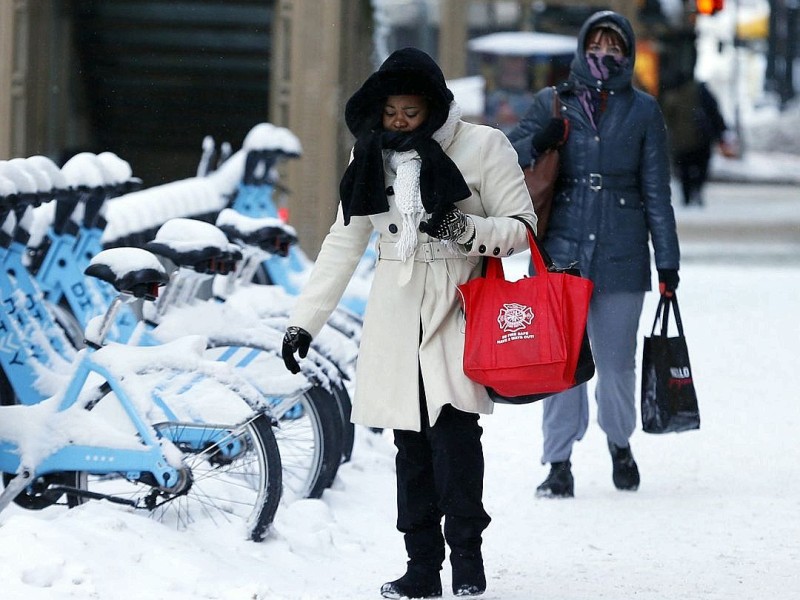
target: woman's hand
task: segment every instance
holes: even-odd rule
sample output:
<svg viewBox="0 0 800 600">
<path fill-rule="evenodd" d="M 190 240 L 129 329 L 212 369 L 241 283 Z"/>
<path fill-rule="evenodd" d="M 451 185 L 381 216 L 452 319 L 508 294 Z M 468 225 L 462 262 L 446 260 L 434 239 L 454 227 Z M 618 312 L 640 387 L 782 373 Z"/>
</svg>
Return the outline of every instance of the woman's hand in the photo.
<svg viewBox="0 0 800 600">
<path fill-rule="evenodd" d="M 422 221 L 419 227 L 420 231 L 440 240 L 449 240 L 464 244 L 471 242 L 475 235 L 475 227 L 471 218 L 456 207 L 452 207 L 449 211 L 440 215 L 434 215 L 427 221 Z"/>
<path fill-rule="evenodd" d="M 296 351 L 301 359 L 306 357 L 312 340 L 312 336 L 307 331 L 302 328 L 294 326 L 289 326 L 286 330 L 282 346 L 282 356 L 285 366 L 291 373 L 295 374 L 299 373 L 301 369 L 294 355 Z"/>
<path fill-rule="evenodd" d="M 658 269 L 659 291 L 662 296 L 671 297 L 676 290 L 678 286 L 680 278 L 677 269 Z"/>
<path fill-rule="evenodd" d="M 538 132 L 532 138 L 532 147 L 535 154 L 541 154 L 550 149 L 556 148 L 565 142 L 568 134 L 568 123 L 566 119 L 558 117 L 552 117 L 548 122 L 546 126 Z"/>
</svg>

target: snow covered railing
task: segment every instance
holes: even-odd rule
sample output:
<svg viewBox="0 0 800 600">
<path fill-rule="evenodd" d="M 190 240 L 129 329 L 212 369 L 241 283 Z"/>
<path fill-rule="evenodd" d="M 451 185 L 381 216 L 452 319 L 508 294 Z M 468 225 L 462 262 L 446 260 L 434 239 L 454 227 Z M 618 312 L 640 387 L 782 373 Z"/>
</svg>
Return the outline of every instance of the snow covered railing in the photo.
<svg viewBox="0 0 800 600">
<path fill-rule="evenodd" d="M 72 157 L 60 169 L 49 158 L 38 156 L 3 161 L 0 174 L 13 194 L 34 194 L 37 199 L 30 226 L 26 226 L 34 241 L 43 237 L 47 229 L 59 219 L 62 224 L 68 220 L 79 226 L 95 219 L 95 211 L 99 210 L 104 228 L 101 240 L 104 247 L 139 246 L 152 239 L 159 227 L 171 218 L 184 217 L 213 222 L 220 211 L 229 206 L 242 184 L 277 184 L 278 176 L 276 166 L 280 160 L 299 157 L 302 153 L 300 142 L 288 129 L 261 122 L 253 127 L 245 138 L 241 149 L 231 155 L 214 170 L 203 176 L 196 176 L 141 190 L 141 180 L 132 176 L 131 165 L 110 151 L 98 154 L 83 152 Z M 203 161 L 208 162 L 213 141 L 206 139 L 203 145 Z"/>
<path fill-rule="evenodd" d="M 208 173 L 210 157 L 213 149 L 213 140 L 206 138 L 203 143 L 203 155 L 199 172 L 208 172 L 206 176 L 196 176 L 119 196 L 108 203 L 106 214 L 108 223 L 102 239 L 104 246 L 138 245 L 151 239 L 159 227 L 169 219 L 181 217 L 197 219 L 213 222 L 217 214 L 229 205 L 239 186 L 245 180 L 276 182 L 278 178 L 274 168 L 278 160 L 299 157 L 302 153 L 300 142 L 288 129 L 267 123 L 260 123 L 253 127 L 247 135 L 240 150 L 234 153 L 215 170 Z"/>
</svg>

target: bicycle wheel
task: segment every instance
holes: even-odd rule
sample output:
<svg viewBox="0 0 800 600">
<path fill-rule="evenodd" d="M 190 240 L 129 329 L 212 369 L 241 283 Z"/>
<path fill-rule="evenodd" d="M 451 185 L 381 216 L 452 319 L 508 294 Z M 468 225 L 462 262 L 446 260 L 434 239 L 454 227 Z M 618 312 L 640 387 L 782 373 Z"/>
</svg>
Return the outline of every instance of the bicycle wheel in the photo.
<svg viewBox="0 0 800 600">
<path fill-rule="evenodd" d="M 44 475 L 35 479 L 21 492 L 14 499 L 14 503 L 23 508 L 30 510 L 41 510 L 57 504 L 66 504 L 70 509 L 86 501 L 85 497 L 67 492 L 64 488 L 79 490 L 87 489 L 87 478 L 85 473 L 77 471 L 66 471 Z M 2 473 L 3 486 L 7 486 L 16 476 L 16 474 Z"/>
<path fill-rule="evenodd" d="M 297 384 L 287 372 L 280 357 L 270 352 L 257 350 L 244 346 L 218 345 L 206 350 L 206 357 L 217 360 L 222 360 L 231 365 L 260 392 L 270 406 L 272 414 L 279 422 L 275 433 L 280 450 L 283 472 L 283 485 L 286 499 L 319 498 L 327 487 L 334 481 L 342 455 L 342 419 L 336 398 L 324 388 L 318 385 L 305 390 L 275 394 L 271 393 L 273 389 L 286 390 Z"/>
<path fill-rule="evenodd" d="M 56 304 L 45 300 L 45 305 L 52 316 L 55 322 L 63 331 L 67 339 L 75 349 L 79 350 L 85 346 L 84 329 L 72 312 L 65 298 L 60 303 Z"/>
<path fill-rule="evenodd" d="M 181 484 L 176 489 L 170 490 L 158 487 L 146 472 L 134 480 L 117 473 L 90 476 L 88 480 L 90 493 L 101 495 L 112 501 L 128 503 L 149 511 L 152 518 L 183 530 L 201 522 L 214 524 L 237 523 L 243 525 L 247 539 L 261 541 L 279 508 L 282 486 L 281 460 L 270 417 L 262 413 L 258 413 L 239 424 L 218 424 L 166 421 L 155 425 L 161 436 L 171 441 L 182 454 Z"/>
<path fill-rule="evenodd" d="M 290 493 L 289 499 L 320 498 L 325 490 L 333 483 L 341 462 L 342 450 L 342 423 L 337 401 L 333 394 L 318 385 L 302 393 L 290 398 L 279 399 L 273 403 L 273 415 L 279 420 L 276 436 L 280 450 L 283 469 L 284 490 Z"/>
<path fill-rule="evenodd" d="M 342 439 L 342 463 L 347 462 L 351 459 L 354 445 L 355 431 L 355 426 L 350 420 L 352 409 L 352 405 L 350 395 L 342 383 L 332 385 L 333 393 L 336 399 L 339 410 L 343 428 Z"/>
<path fill-rule="evenodd" d="M 200 519 L 209 518 L 213 521 L 231 521 L 239 519 L 245 524 L 247 538 L 254 541 L 262 540 L 278 509 L 282 488 L 281 459 L 271 420 L 267 415 L 260 413 L 252 419 L 235 426 L 162 422 L 155 427 L 183 452 L 183 462 L 191 472 L 191 484 L 186 493 L 172 496 L 151 490 L 146 498 L 153 503 L 150 508 L 154 517 L 162 521 L 169 520 L 183 528 Z"/>
</svg>

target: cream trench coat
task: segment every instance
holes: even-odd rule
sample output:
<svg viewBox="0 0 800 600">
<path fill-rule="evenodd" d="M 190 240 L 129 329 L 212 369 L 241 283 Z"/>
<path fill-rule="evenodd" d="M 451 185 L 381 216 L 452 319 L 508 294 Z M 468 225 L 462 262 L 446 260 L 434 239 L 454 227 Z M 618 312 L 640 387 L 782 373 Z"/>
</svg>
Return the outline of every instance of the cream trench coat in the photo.
<svg viewBox="0 0 800 600">
<path fill-rule="evenodd" d="M 460 245 L 455 258 L 437 259 L 430 262 L 378 259 L 367 304 L 357 364 L 352 421 L 365 426 L 419 431 L 421 427 L 419 393 L 419 374 L 421 370 L 427 401 L 429 422 L 434 425 L 443 406 L 449 404 L 466 412 L 491 414 L 493 406 L 484 387 L 471 381 L 463 374 L 464 319 L 457 285 L 481 274 L 481 256 L 506 256 L 528 249 L 525 225 L 510 216 L 520 217 L 535 226 L 536 219 L 515 150 L 501 131 L 485 126 L 458 121 L 451 144 L 443 148 L 461 172 L 473 195 L 455 204 L 475 221 L 476 235 L 470 251 Z M 299 297 L 289 322 L 317 336 L 339 301 L 374 231 L 379 231 L 382 250 L 399 240 L 402 218 L 390 195 L 388 212 L 367 216 L 353 216 L 345 227 L 340 205 L 336 221 L 325 238 L 309 279 Z M 436 247 L 442 245 L 419 231 L 419 244 L 432 241 Z M 386 187 L 393 185 L 394 175 L 387 170 Z"/>
</svg>

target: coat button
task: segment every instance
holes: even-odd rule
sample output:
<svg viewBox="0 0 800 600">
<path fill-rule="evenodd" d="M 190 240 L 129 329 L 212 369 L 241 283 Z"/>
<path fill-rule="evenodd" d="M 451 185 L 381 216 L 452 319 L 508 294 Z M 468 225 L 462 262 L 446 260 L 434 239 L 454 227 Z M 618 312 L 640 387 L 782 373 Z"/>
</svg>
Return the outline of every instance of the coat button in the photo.
<svg viewBox="0 0 800 600">
<path fill-rule="evenodd" d="M 626 205 L 624 204 L 626 203 L 624 198 L 620 198 L 619 202 L 621 206 L 622 205 Z"/>
<path fill-rule="evenodd" d="M 397 225 L 392 223 L 388 227 L 389 232 L 393 234 L 397 233 L 398 229 Z"/>
<path fill-rule="evenodd" d="M 600 141 L 600 137 L 599 136 L 595 136 L 594 140 L 599 142 Z"/>
<path fill-rule="evenodd" d="M 498 256 L 500 253 L 500 249 L 499 247 L 495 247 L 492 253 L 493 253 L 494 256 Z"/>
<path fill-rule="evenodd" d="M 478 249 L 481 254 L 484 254 L 486 251 L 486 246 L 482 244 L 481 244 Z"/>
<path fill-rule="evenodd" d="M 392 186 L 390 186 L 386 188 L 385 192 L 387 196 L 393 196 L 394 194 L 394 190 Z"/>
<path fill-rule="evenodd" d="M 594 235 L 593 233 L 588 236 L 589 240 L 594 241 L 596 238 L 595 233 Z"/>
</svg>

